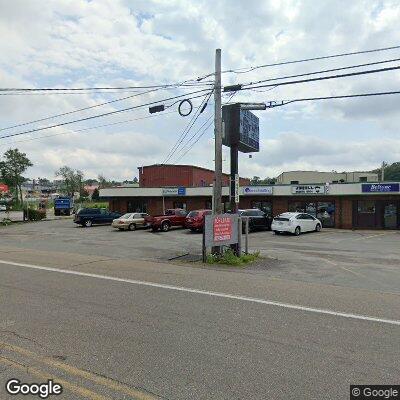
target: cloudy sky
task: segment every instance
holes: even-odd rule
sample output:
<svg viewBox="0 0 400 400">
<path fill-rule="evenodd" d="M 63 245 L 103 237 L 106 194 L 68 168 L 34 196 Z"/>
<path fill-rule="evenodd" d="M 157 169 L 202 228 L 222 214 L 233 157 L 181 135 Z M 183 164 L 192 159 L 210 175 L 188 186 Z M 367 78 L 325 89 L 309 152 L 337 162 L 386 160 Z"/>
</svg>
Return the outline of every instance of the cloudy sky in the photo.
<svg viewBox="0 0 400 400">
<path fill-rule="evenodd" d="M 0 0 L 0 88 L 54 88 L 147 86 L 180 82 L 197 78 L 213 71 L 215 48 L 221 48 L 223 69 L 245 72 L 247 67 L 320 56 L 400 45 L 400 1 L 316 1 L 201 0 L 195 1 L 161 0 L 49 0 L 44 3 L 38 0 Z M 137 166 L 163 162 L 190 120 L 179 116 L 176 105 L 159 114 L 150 115 L 147 108 L 140 108 L 108 116 L 6 138 L 4 136 L 152 102 L 203 89 L 204 87 L 163 89 L 140 95 L 137 91 L 85 92 L 78 94 L 17 94 L 0 96 L 0 154 L 11 147 L 25 151 L 34 164 L 27 174 L 32 178 L 43 177 L 54 178 L 54 170 L 64 165 L 83 170 L 86 177 L 95 177 L 100 173 L 112 179 L 131 179 L 137 175 Z M 240 156 L 240 173 L 244 176 L 275 176 L 286 170 L 363 170 L 377 167 L 383 161 L 400 161 L 400 95 L 356 99 L 297 103 L 256 113 L 260 119 L 260 153 Z M 265 101 L 372 92 L 400 90 L 400 74 L 397 70 L 376 74 L 278 87 L 272 90 L 261 89 L 236 93 L 234 101 Z M 352 65 L 400 58 L 400 49 L 361 55 L 257 69 L 249 73 L 223 73 L 223 84 L 243 83 Z M 213 130 L 199 129 L 213 113 L 213 99 L 168 162 L 213 167 Z M 10 129 L 5 128 L 129 96 L 130 98 L 99 107 Z M 386 64 L 355 69 L 354 71 L 400 65 L 399 60 Z M 224 148 L 224 170 L 229 170 L 229 151 Z M 192 101 L 198 107 L 202 97 Z"/>
</svg>

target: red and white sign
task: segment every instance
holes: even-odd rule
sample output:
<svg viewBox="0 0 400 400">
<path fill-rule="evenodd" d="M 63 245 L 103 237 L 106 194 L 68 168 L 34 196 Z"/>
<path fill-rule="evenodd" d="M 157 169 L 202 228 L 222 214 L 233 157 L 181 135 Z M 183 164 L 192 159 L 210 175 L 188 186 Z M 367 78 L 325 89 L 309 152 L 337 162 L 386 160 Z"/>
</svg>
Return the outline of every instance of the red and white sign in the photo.
<svg viewBox="0 0 400 400">
<path fill-rule="evenodd" d="M 232 239 L 232 233 L 233 229 L 232 225 L 233 221 L 231 218 L 225 217 L 216 217 L 214 220 L 214 225 L 213 229 L 214 233 L 214 240 L 215 242 L 222 241 L 227 241 Z"/>
<path fill-rule="evenodd" d="M 8 185 L 0 183 L 0 192 L 8 192 L 9 190 L 9 189 Z"/>
</svg>

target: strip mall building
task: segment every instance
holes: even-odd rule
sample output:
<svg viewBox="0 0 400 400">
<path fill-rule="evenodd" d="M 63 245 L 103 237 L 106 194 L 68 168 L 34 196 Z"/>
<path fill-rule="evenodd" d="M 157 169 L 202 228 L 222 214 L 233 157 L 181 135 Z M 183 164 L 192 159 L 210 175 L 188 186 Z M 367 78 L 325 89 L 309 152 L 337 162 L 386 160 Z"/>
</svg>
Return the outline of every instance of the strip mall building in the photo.
<svg viewBox="0 0 400 400">
<path fill-rule="evenodd" d="M 297 211 L 306 212 L 319 218 L 325 227 L 332 227 L 349 229 L 366 228 L 389 229 L 400 229 L 400 182 L 368 182 L 311 184 L 278 184 L 266 186 L 249 186 L 246 180 L 242 180 L 239 192 L 240 196 L 239 208 L 259 208 L 274 216 L 287 211 Z M 199 167 L 187 166 L 182 166 L 189 169 L 193 172 L 186 172 L 184 179 L 178 179 L 177 170 L 169 170 L 176 185 L 153 187 L 142 186 L 138 187 L 114 187 L 100 190 L 100 196 L 108 200 L 110 209 L 122 212 L 147 212 L 151 214 L 161 214 L 165 208 L 184 208 L 189 211 L 197 209 L 212 208 L 212 188 L 207 180 L 212 178 L 212 171 L 203 169 L 204 176 L 200 176 Z M 140 168 L 140 178 L 154 182 L 150 175 L 157 174 L 165 185 L 168 181 L 158 165 Z M 229 207 L 229 189 L 227 185 L 223 187 L 223 200 L 225 212 Z M 188 183 L 196 175 L 204 184 L 200 185 Z M 145 177 L 145 168 L 149 168 Z M 181 185 L 186 181 L 187 185 Z"/>
</svg>

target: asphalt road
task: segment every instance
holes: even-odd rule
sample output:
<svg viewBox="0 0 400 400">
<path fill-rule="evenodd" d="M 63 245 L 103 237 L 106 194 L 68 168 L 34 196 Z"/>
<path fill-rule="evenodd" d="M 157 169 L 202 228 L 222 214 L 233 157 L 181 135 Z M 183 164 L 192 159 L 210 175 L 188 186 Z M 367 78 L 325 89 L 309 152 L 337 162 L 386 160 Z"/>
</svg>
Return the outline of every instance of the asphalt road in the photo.
<svg viewBox="0 0 400 400">
<path fill-rule="evenodd" d="M 50 376 L 63 385 L 64 393 L 58 398 L 71 399 L 154 399 L 338 399 L 349 398 L 349 384 L 398 384 L 400 374 L 400 299 L 398 274 L 399 262 L 395 261 L 397 233 L 325 233 L 330 239 L 323 247 L 323 235 L 305 235 L 299 238 L 275 237 L 268 232 L 253 234 L 253 245 L 273 242 L 263 247 L 268 263 L 241 270 L 164 262 L 163 248 L 179 250 L 178 243 L 191 243 L 194 252 L 197 240 L 181 231 L 157 235 L 145 232 L 111 232 L 108 226 L 90 229 L 68 228 L 64 220 L 8 228 L 0 231 L 0 398 L 18 398 L 5 395 L 4 384 L 12 376 L 27 382 L 43 382 Z M 140 260 L 140 246 L 146 241 L 158 251 Z M 333 273 L 329 274 L 325 260 L 331 260 Z M 364 278 L 348 272 L 344 268 L 363 274 Z M 128 243 L 134 256 L 129 258 Z M 272 254 L 280 248 L 283 255 Z M 297 268 L 293 258 L 298 253 Z M 181 237 L 188 238 L 186 242 L 178 241 Z M 94 248 L 88 245 L 99 241 Z"/>
</svg>

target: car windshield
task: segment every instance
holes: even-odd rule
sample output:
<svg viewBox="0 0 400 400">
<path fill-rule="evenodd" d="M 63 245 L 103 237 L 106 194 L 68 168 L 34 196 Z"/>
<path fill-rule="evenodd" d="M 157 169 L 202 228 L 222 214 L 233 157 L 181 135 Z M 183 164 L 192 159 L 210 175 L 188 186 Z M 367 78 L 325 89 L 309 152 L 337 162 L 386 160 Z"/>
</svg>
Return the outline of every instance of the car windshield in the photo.
<svg viewBox="0 0 400 400">
<path fill-rule="evenodd" d="M 165 215 L 175 215 L 175 210 L 166 210 L 165 213 Z"/>
<path fill-rule="evenodd" d="M 199 212 L 197 211 L 192 211 L 186 216 L 189 217 L 195 217 L 199 215 Z"/>
</svg>

